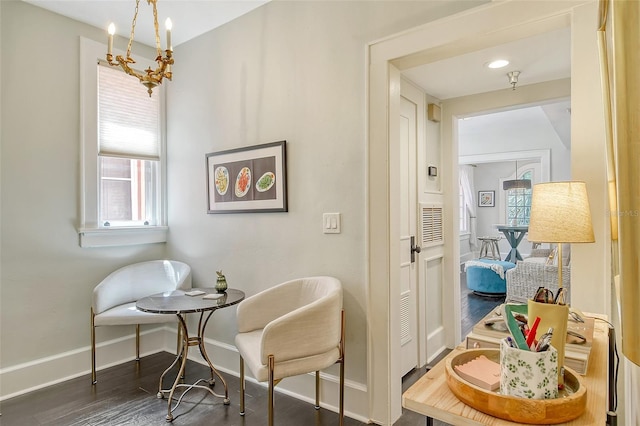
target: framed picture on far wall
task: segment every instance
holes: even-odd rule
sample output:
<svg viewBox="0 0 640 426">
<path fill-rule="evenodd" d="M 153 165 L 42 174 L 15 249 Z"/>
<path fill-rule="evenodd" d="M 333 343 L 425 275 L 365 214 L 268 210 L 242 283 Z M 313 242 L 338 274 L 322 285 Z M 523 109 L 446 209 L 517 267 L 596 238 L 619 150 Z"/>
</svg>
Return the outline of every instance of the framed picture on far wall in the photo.
<svg viewBox="0 0 640 426">
<path fill-rule="evenodd" d="M 478 194 L 478 206 L 481 207 L 494 207 L 495 205 L 495 191 L 479 191 Z"/>
<path fill-rule="evenodd" d="M 207 213 L 272 212 L 287 212 L 286 159 L 286 141 L 265 144 L 239 148 L 206 154 L 207 184 Z"/>
</svg>

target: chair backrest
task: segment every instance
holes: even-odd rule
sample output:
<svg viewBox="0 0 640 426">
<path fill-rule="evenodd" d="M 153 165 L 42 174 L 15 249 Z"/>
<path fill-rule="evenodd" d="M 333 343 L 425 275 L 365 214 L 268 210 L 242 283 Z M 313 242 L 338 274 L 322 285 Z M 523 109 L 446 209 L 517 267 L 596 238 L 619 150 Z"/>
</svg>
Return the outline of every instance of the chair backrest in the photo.
<svg viewBox="0 0 640 426">
<path fill-rule="evenodd" d="M 237 315 L 239 331 L 244 332 L 264 327 L 267 323 L 301 308 L 314 304 L 321 304 L 330 307 L 329 311 L 325 311 L 327 320 L 331 321 L 338 318 L 342 307 L 342 284 L 337 278 L 326 276 L 317 276 L 291 280 L 267 289 L 241 302 L 237 309 Z M 252 303 L 253 300 L 260 300 L 258 304 Z"/>
<path fill-rule="evenodd" d="M 185 263 L 172 260 L 155 260 L 133 264 L 120 268 L 109 275 L 99 284 L 94 288 L 92 304 L 94 313 L 98 314 L 115 306 L 136 301 L 144 297 L 157 293 L 179 289 L 190 289 L 192 285 L 191 280 L 191 268 Z"/>
</svg>

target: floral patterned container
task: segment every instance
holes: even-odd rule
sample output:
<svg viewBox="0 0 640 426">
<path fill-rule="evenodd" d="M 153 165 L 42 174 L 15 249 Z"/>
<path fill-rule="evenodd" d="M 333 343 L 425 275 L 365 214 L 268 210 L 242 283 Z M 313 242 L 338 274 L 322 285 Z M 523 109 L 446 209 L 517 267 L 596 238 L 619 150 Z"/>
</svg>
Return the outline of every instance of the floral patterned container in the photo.
<svg viewBox="0 0 640 426">
<path fill-rule="evenodd" d="M 501 374 L 500 387 L 500 394 L 533 399 L 553 399 L 558 397 L 558 354 L 556 349 L 550 345 L 548 350 L 541 352 L 534 352 L 511 347 L 504 338 L 501 342 L 500 353 Z"/>
</svg>

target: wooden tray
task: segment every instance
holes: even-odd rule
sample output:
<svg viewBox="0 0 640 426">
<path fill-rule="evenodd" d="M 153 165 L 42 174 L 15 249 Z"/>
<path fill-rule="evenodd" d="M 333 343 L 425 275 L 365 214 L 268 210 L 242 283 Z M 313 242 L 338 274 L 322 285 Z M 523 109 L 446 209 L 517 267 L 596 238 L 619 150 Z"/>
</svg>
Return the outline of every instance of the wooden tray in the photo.
<svg viewBox="0 0 640 426">
<path fill-rule="evenodd" d="M 447 384 L 456 397 L 466 404 L 484 413 L 513 422 L 532 424 L 555 424 L 567 422 L 576 418 L 584 413 L 586 406 L 586 389 L 578 374 L 569 368 L 565 367 L 565 388 L 556 399 L 538 400 L 502 395 L 497 392 L 485 390 L 466 381 L 455 372 L 454 366 L 463 364 L 481 355 L 485 355 L 489 359 L 499 362 L 500 354 L 500 349 L 470 349 L 446 359 L 445 368 Z"/>
</svg>

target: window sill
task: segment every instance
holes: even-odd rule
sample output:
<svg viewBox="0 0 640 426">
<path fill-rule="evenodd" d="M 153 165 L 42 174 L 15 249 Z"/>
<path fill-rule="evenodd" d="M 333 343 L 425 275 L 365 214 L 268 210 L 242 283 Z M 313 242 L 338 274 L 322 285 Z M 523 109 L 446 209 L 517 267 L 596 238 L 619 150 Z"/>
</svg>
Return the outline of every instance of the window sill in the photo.
<svg viewBox="0 0 640 426">
<path fill-rule="evenodd" d="M 129 227 L 95 228 L 84 228 L 78 229 L 80 247 L 105 247 L 160 243 L 166 242 L 167 238 L 168 226 L 154 226 L 152 227 Z"/>
</svg>

